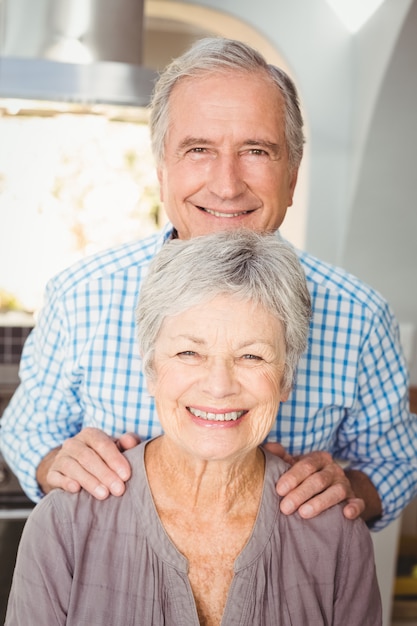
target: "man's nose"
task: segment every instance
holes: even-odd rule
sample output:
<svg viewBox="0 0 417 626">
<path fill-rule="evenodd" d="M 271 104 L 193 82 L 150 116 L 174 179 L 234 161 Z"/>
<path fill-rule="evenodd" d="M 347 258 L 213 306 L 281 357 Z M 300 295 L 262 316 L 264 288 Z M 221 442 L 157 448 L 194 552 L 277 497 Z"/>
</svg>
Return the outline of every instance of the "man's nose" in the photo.
<svg viewBox="0 0 417 626">
<path fill-rule="evenodd" d="M 240 386 L 236 376 L 235 369 L 231 361 L 224 359 L 212 359 L 206 365 L 206 374 L 204 380 L 204 392 L 213 397 L 217 398 L 221 398 L 233 395 L 239 392 Z"/>
<path fill-rule="evenodd" d="M 239 154 L 218 154 L 212 165 L 209 186 L 210 191 L 223 200 L 233 200 L 242 194 L 246 190 L 246 185 L 241 167 L 239 161 Z"/>
</svg>

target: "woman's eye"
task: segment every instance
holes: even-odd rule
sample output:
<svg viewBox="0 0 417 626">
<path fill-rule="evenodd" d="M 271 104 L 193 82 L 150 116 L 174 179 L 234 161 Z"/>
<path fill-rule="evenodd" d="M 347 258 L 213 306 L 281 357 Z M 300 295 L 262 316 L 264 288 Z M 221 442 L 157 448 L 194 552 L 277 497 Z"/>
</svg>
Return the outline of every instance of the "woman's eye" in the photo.
<svg viewBox="0 0 417 626">
<path fill-rule="evenodd" d="M 252 354 L 246 354 L 241 357 L 245 360 L 261 361 L 262 359 L 262 357 Z"/>
</svg>

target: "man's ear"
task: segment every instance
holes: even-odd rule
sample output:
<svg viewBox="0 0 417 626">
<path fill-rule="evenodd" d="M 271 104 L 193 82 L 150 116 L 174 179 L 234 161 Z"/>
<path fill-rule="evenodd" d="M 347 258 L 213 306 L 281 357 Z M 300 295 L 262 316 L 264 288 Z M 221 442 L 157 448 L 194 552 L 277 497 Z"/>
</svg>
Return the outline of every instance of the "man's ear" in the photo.
<svg viewBox="0 0 417 626">
<path fill-rule="evenodd" d="M 299 169 L 297 168 L 293 168 L 295 169 L 290 172 L 289 173 L 289 190 L 288 207 L 293 205 L 293 198 L 297 182 Z"/>
<path fill-rule="evenodd" d="M 159 191 L 160 201 L 162 202 L 164 201 L 163 196 L 163 175 L 162 168 L 160 165 L 156 170 L 158 180 L 159 184 Z"/>
</svg>

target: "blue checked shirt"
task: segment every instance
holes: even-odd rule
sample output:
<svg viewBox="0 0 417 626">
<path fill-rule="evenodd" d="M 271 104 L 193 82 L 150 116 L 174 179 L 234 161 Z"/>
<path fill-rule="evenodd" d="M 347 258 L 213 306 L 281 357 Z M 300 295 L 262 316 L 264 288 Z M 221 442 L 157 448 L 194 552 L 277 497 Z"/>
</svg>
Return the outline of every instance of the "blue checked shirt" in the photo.
<svg viewBox="0 0 417 626">
<path fill-rule="evenodd" d="M 146 389 L 135 337 L 135 308 L 141 283 L 150 261 L 172 232 L 167 229 L 142 241 L 104 252 L 67 269 L 49 282 L 43 311 L 24 348 L 20 370 L 21 383 L 1 420 L 1 449 L 6 460 L 16 474 L 29 497 L 37 502 L 42 496 L 35 475 L 38 464 L 47 453 L 86 426 L 98 427 L 114 437 L 133 430 L 145 439 L 161 433 L 153 402 Z M 399 340 L 398 326 L 387 303 L 374 291 L 346 272 L 328 265 L 304 253 L 299 253 L 312 298 L 313 310 L 309 346 L 299 365 L 296 384 L 288 401 L 282 404 L 269 440 L 278 440 L 293 454 L 324 449 L 369 476 L 382 498 L 384 517 L 373 526 L 378 530 L 395 518 L 416 493 L 417 477 L 417 419 L 408 410 L 408 378 Z"/>
</svg>

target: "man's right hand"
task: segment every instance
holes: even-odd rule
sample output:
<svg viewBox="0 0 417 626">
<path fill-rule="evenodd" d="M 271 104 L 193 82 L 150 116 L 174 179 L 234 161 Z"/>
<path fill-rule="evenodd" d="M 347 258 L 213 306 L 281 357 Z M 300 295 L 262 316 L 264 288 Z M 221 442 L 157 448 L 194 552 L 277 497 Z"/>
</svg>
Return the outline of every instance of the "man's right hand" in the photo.
<svg viewBox="0 0 417 626">
<path fill-rule="evenodd" d="M 116 441 L 98 429 L 89 427 L 84 429 L 74 437 L 66 440 L 62 446 L 51 451 L 40 463 L 37 470 L 37 480 L 43 492 L 47 493 L 55 488 L 61 488 L 69 492 L 75 493 L 84 489 L 96 498 L 101 500 L 107 498 L 110 493 L 116 496 L 122 495 L 125 490 L 125 482 L 131 477 L 131 467 L 121 451 L 135 447 L 141 441 L 137 435 L 130 433 L 124 434 Z"/>
</svg>

